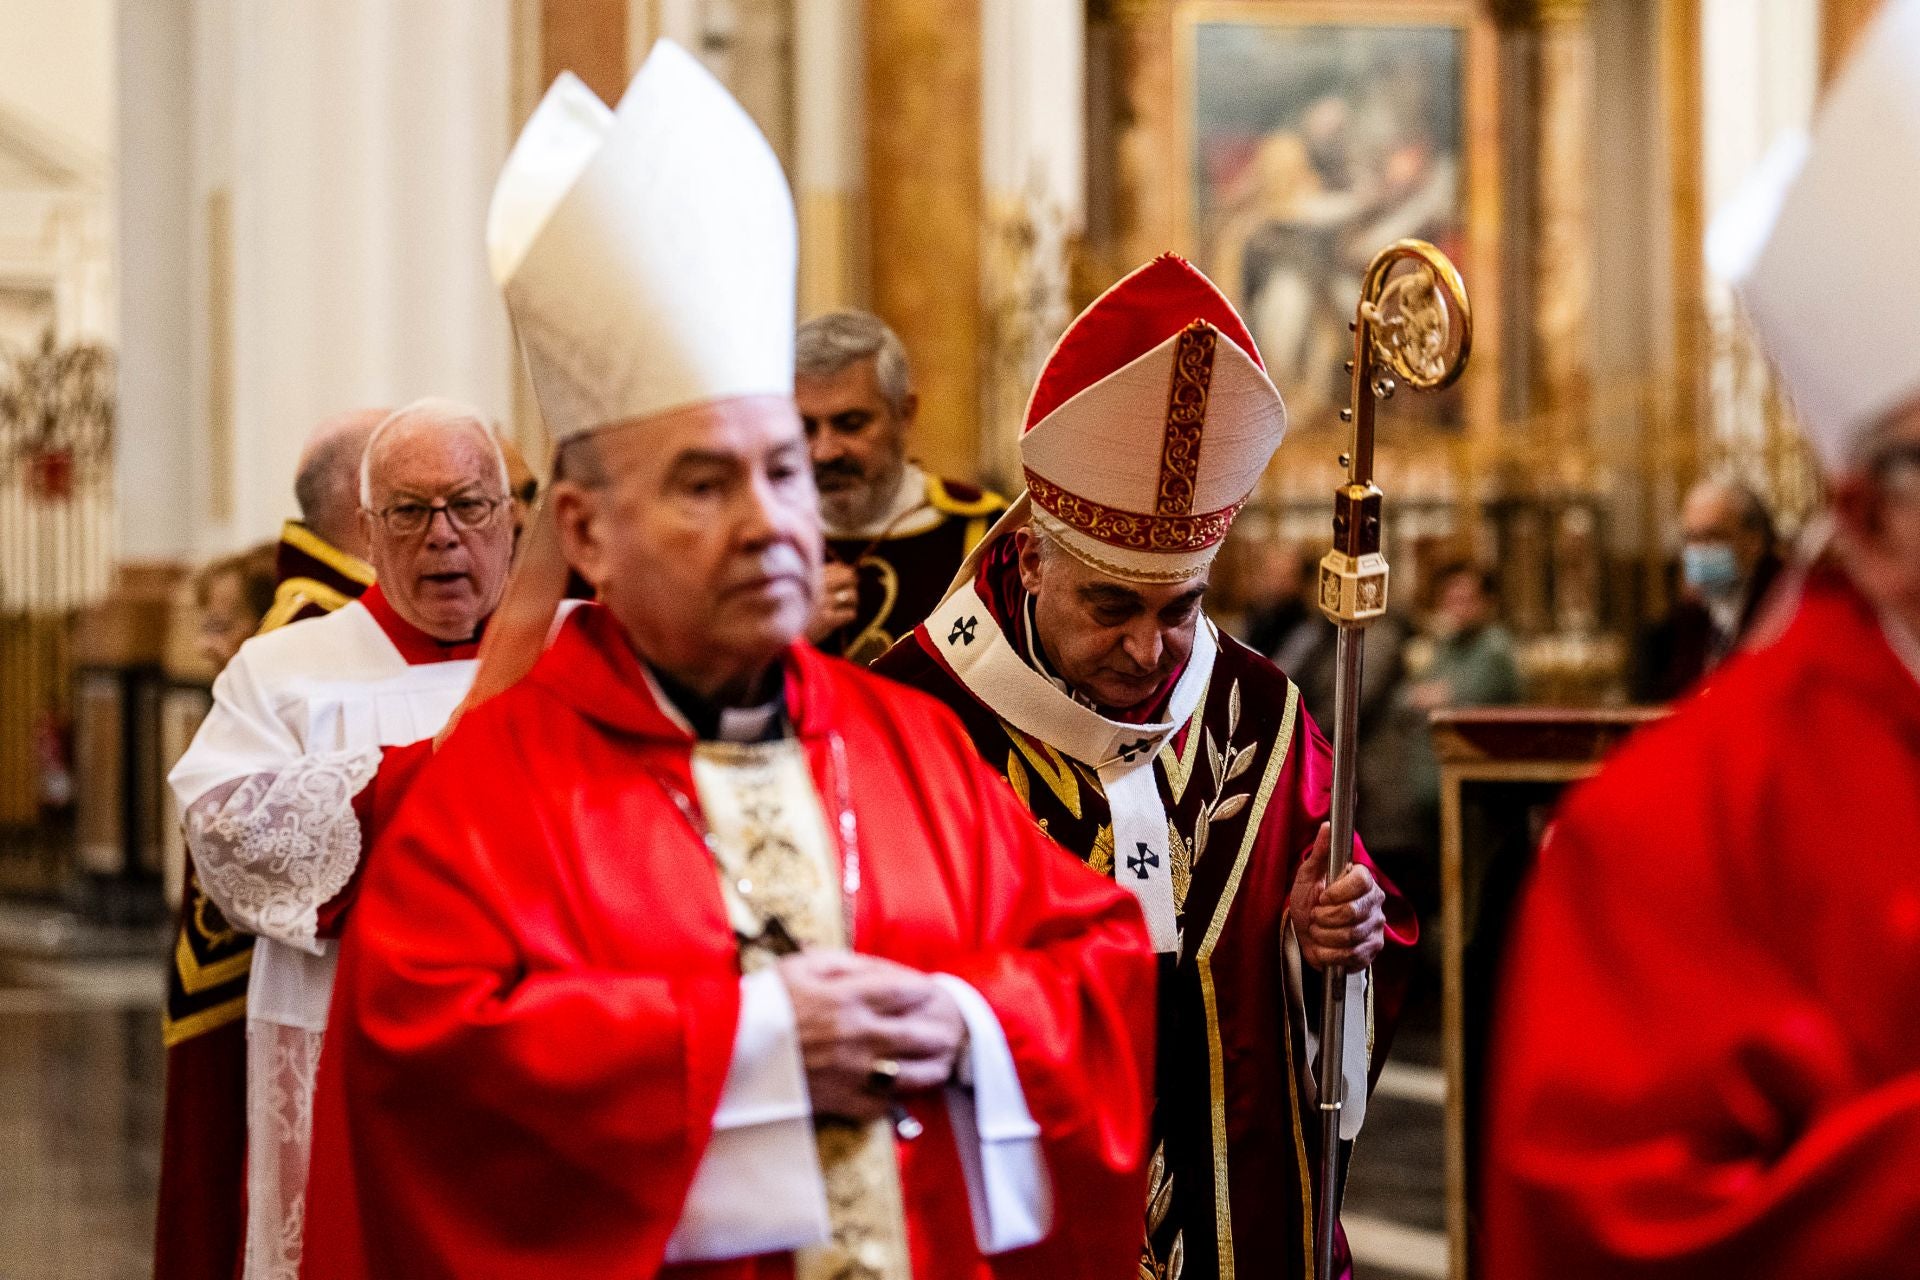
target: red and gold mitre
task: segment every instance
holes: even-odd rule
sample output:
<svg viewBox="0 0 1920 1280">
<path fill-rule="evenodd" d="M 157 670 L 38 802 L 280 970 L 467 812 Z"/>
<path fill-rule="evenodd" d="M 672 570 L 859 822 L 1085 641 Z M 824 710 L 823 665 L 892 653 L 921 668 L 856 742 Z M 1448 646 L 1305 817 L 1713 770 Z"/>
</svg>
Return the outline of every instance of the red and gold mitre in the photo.
<svg viewBox="0 0 1920 1280">
<path fill-rule="evenodd" d="M 1029 401 L 1020 448 L 1033 521 L 1079 559 L 1106 574 L 1138 582 L 1182 581 L 1207 567 L 1284 435 L 1287 415 L 1280 395 L 1268 377 L 1249 330 L 1226 297 L 1196 267 L 1169 253 L 1138 269 L 1103 294 L 1069 326 L 1047 360 Z"/>
</svg>

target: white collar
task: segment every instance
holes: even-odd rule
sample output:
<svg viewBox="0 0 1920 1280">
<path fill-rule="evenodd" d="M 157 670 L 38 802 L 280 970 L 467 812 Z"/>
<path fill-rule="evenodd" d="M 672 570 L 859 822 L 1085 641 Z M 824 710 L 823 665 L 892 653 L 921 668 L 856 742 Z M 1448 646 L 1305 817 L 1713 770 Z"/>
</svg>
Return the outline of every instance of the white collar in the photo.
<svg viewBox="0 0 1920 1280">
<path fill-rule="evenodd" d="M 1188 722 L 1206 689 L 1219 650 L 1213 622 L 1203 615 L 1185 671 L 1173 687 L 1165 722 L 1133 723 L 1111 720 L 1073 698 L 1029 664 L 1011 643 L 971 583 L 949 597 L 923 625 L 946 665 L 979 701 L 1015 727 L 1098 771 L 1148 761 L 1176 730 Z"/>
</svg>

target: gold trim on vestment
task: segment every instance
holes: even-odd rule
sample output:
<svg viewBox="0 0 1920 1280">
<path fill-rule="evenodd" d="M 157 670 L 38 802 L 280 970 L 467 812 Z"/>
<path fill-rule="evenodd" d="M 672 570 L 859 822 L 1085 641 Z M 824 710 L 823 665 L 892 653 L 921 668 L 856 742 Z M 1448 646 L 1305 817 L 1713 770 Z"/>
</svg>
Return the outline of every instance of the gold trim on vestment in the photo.
<svg viewBox="0 0 1920 1280">
<path fill-rule="evenodd" d="M 1082 817 L 1082 803 L 1079 782 L 1073 763 L 1049 743 L 1041 742 L 1037 753 L 1022 731 L 1002 720 L 1002 728 L 1012 744 L 1047 785 L 1059 801 L 1077 821 Z"/>
<path fill-rule="evenodd" d="M 983 490 L 980 498 L 970 501 L 957 498 L 948 490 L 943 480 L 929 473 L 926 483 L 926 493 L 929 503 L 937 509 L 950 515 L 965 517 L 978 517 L 996 513 L 1006 507 L 1007 503 L 999 494 Z"/>
<path fill-rule="evenodd" d="M 194 955 L 184 929 L 178 934 L 175 956 L 176 964 L 185 993 L 195 994 L 236 978 L 246 971 L 251 961 L 251 945 L 242 953 L 202 966 Z"/>
<path fill-rule="evenodd" d="M 1195 956 L 1207 1021 L 1210 1097 L 1213 1145 L 1218 1275 L 1224 1280 L 1233 1280 L 1234 1268 L 1226 1129 L 1224 1067 L 1216 997 L 1210 961 L 1238 889 L 1267 808 L 1291 748 L 1299 698 L 1298 688 L 1289 680 L 1287 698 L 1278 737 L 1252 805 L 1246 830 L 1232 870 Z M 1292 1117 L 1301 1170 L 1303 1197 L 1310 1207 L 1311 1195 L 1303 1141 L 1299 1128 L 1298 1100 L 1291 1062 L 1291 1027 L 1284 1030 L 1289 1062 L 1288 1076 Z M 1312 1258 L 1312 1214 L 1310 1208 L 1306 1216 L 1309 1266 Z"/>
<path fill-rule="evenodd" d="M 375 581 L 376 571 L 369 563 L 334 546 L 307 526 L 297 521 L 287 521 L 282 527 L 281 540 L 324 564 L 362 587 L 370 586 Z"/>
<path fill-rule="evenodd" d="M 169 1048 L 245 1016 L 248 997 L 244 994 L 175 1022 L 163 1013 L 162 1039 L 164 1047 Z"/>
<path fill-rule="evenodd" d="M 353 597 L 312 578 L 294 577 L 282 581 L 276 589 L 274 603 L 263 619 L 257 634 L 263 634 L 290 623 L 307 604 L 312 603 L 331 613 L 352 602 Z"/>
<path fill-rule="evenodd" d="M 1177 806 L 1181 802 L 1197 761 L 1204 714 L 1211 689 L 1202 694 L 1187 725 L 1187 739 L 1184 751 L 1178 755 L 1174 754 L 1171 735 L 1160 750 L 1160 759 L 1168 780 L 1173 804 Z"/>
</svg>

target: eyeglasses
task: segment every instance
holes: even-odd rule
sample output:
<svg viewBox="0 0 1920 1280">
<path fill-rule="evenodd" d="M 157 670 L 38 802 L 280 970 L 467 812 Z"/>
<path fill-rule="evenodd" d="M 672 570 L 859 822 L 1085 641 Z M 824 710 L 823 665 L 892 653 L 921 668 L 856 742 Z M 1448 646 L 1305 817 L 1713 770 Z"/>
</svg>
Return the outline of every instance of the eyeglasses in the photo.
<svg viewBox="0 0 1920 1280">
<path fill-rule="evenodd" d="M 437 503 L 402 502 L 374 512 L 391 534 L 404 537 L 418 535 L 428 528 L 436 514 L 444 512 L 452 526 L 458 530 L 471 531 L 483 528 L 491 522 L 496 512 L 507 500 L 470 496 Z"/>
</svg>

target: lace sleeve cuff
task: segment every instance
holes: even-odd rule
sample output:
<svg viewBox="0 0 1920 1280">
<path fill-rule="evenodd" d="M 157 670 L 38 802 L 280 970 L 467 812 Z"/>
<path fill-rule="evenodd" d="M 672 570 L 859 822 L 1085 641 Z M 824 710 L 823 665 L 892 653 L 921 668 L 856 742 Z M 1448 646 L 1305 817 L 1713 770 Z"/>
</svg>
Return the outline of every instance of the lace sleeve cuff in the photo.
<svg viewBox="0 0 1920 1280">
<path fill-rule="evenodd" d="M 319 908 L 348 885 L 362 853 L 361 825 L 352 800 L 377 774 L 383 753 L 377 748 L 308 755 L 278 770 L 253 774 L 214 789 L 191 805 L 186 814 L 187 839 L 203 888 L 231 923 L 242 929 L 319 955 L 322 951 L 316 938 Z"/>
</svg>

